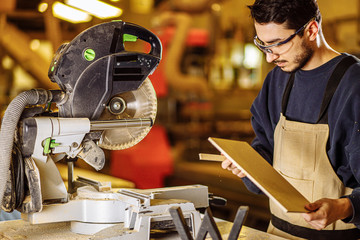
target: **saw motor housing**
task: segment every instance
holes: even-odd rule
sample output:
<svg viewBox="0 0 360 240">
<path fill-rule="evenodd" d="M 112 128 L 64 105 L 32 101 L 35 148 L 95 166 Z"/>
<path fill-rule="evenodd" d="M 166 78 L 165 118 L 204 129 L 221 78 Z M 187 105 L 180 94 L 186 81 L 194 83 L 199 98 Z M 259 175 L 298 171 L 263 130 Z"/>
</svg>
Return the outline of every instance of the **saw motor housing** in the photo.
<svg viewBox="0 0 360 240">
<path fill-rule="evenodd" d="M 98 25 L 86 30 L 73 39 L 70 43 L 64 44 L 59 48 L 49 68 L 49 77 L 52 81 L 57 83 L 63 91 L 68 95 L 65 103 L 59 105 L 59 117 L 85 117 L 91 120 L 98 119 L 115 95 L 136 90 L 155 69 L 160 61 L 162 48 L 159 39 L 151 32 L 137 25 L 120 21 L 116 21 Z M 150 53 L 129 52 L 125 50 L 124 41 L 130 38 L 138 38 L 150 44 L 151 48 Z"/>
</svg>

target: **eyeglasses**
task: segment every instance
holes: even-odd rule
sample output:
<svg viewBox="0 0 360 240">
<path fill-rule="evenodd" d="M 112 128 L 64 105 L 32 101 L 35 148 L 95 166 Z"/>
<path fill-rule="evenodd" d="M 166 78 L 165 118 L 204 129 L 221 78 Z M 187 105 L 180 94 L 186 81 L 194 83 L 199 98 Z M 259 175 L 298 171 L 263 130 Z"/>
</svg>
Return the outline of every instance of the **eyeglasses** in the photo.
<svg viewBox="0 0 360 240">
<path fill-rule="evenodd" d="M 267 45 L 256 36 L 254 38 L 254 43 L 260 50 L 266 54 L 266 53 L 277 54 L 281 54 L 287 51 L 291 48 L 292 45 L 286 44 L 286 43 L 290 42 L 293 38 L 303 30 L 305 29 L 308 24 L 314 20 L 316 19 L 314 18 L 312 18 L 312 19 L 299 29 L 293 34 L 291 35 L 286 39 L 280 42 L 274 44 L 268 45 Z M 273 50 L 274 48 L 275 52 Z"/>
</svg>

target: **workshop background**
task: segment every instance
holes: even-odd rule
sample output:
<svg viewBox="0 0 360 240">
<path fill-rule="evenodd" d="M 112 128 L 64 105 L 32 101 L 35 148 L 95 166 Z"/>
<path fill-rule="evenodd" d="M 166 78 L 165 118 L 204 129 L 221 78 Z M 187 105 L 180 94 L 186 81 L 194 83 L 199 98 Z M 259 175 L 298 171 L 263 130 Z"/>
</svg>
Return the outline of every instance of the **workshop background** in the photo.
<svg viewBox="0 0 360 240">
<path fill-rule="evenodd" d="M 266 63 L 263 54 L 253 45 L 254 29 L 246 5 L 253 4 L 251 0 L 103 0 L 107 7 L 114 7 L 98 13 L 92 11 L 102 9 L 98 0 L 0 0 L 0 106 L 2 114 L 10 101 L 21 92 L 33 88 L 55 89 L 59 87 L 48 79 L 47 74 L 53 54 L 62 43 L 70 41 L 78 34 L 89 27 L 106 21 L 121 20 L 135 23 L 151 30 L 159 37 L 163 45 L 163 58 L 157 70 L 150 77 L 158 97 L 158 110 L 155 124 L 146 138 L 134 147 L 119 151 L 106 152 L 107 163 L 102 173 L 132 181 L 137 188 L 151 188 L 192 184 L 203 184 L 208 186 L 210 192 L 227 200 L 227 206 L 211 206 L 215 216 L 232 221 L 238 207 L 244 205 L 251 207 L 245 225 L 265 231 L 269 217 L 267 196 L 257 196 L 247 191 L 240 179 L 220 167 L 220 163 L 199 161 L 198 153 L 218 153 L 206 139 L 211 136 L 252 142 L 253 133 L 250 123 L 250 107 L 260 88 L 265 75 L 274 66 Z M 325 36 L 329 44 L 338 51 L 351 53 L 360 56 L 360 0 L 337 1 L 333 0 L 318 0 L 323 17 L 323 27 Z M 149 48 L 144 41 L 126 43 L 126 49 L 130 51 L 147 51 Z M 76 166 L 90 170 L 92 169 L 79 159 Z M 90 8 L 96 5 L 96 9 Z"/>
</svg>

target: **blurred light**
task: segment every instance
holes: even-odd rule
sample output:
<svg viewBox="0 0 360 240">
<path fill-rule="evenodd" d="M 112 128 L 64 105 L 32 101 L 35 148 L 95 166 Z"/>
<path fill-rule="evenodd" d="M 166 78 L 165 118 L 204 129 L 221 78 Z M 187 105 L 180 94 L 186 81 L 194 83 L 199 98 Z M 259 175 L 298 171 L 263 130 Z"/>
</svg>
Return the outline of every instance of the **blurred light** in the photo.
<svg viewBox="0 0 360 240">
<path fill-rule="evenodd" d="M 235 42 L 232 47 L 230 55 L 231 62 L 234 67 L 240 67 L 242 65 L 243 61 L 243 44 L 239 43 L 240 42 Z"/>
<path fill-rule="evenodd" d="M 43 3 L 45 2 L 41 3 L 38 5 L 38 11 L 42 13 L 46 11 L 48 8 L 48 3 Z"/>
<path fill-rule="evenodd" d="M 14 60 L 8 56 L 7 55 L 3 57 L 2 60 L 2 64 L 3 68 L 8 70 L 13 68 L 15 64 Z"/>
<path fill-rule="evenodd" d="M 154 3 L 154 0 L 131 0 L 130 3 L 130 10 L 131 8 L 132 12 L 142 14 L 148 14 L 152 12 Z"/>
<path fill-rule="evenodd" d="M 91 20 L 92 18 L 89 14 L 66 5 L 59 2 L 55 2 L 52 7 L 53 11 L 53 15 L 58 18 L 74 23 L 87 22 Z"/>
<path fill-rule="evenodd" d="M 217 3 L 215 3 L 211 5 L 211 9 L 216 12 L 222 11 L 221 10 L 221 5 Z"/>
<path fill-rule="evenodd" d="M 38 50 L 40 47 L 40 40 L 38 39 L 33 39 L 32 41 L 31 39 L 30 45 L 30 49 L 34 51 Z"/>
<path fill-rule="evenodd" d="M 113 18 L 118 17 L 122 14 L 122 10 L 109 4 L 96 0 L 66 0 L 65 3 L 71 6 L 78 8 L 87 12 L 97 17 L 102 19 L 109 18 Z"/>
<path fill-rule="evenodd" d="M 257 68 L 261 66 L 262 56 L 263 56 L 262 52 L 258 50 L 258 49 L 255 45 L 251 44 L 247 44 L 245 45 L 244 56 L 244 60 L 243 64 L 245 68 L 252 69 Z"/>
<path fill-rule="evenodd" d="M 53 50 L 52 43 L 48 40 L 46 40 L 32 39 L 29 44 L 29 48 L 33 51 L 35 52 L 45 60 L 47 61 L 51 61 L 53 57 Z"/>
</svg>

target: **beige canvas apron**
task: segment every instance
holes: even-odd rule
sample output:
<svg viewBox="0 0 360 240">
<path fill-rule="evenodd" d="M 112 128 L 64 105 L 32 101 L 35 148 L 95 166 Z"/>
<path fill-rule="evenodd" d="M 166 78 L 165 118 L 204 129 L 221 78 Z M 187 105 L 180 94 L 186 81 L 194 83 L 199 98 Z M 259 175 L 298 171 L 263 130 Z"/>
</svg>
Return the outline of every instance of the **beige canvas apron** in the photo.
<svg viewBox="0 0 360 240">
<path fill-rule="evenodd" d="M 333 169 L 326 152 L 326 147 L 329 134 L 329 128 L 327 122 L 327 108 L 336 89 L 343 75 L 349 67 L 356 61 L 351 57 L 344 57 L 336 67 L 331 76 L 328 83 L 321 106 L 318 123 L 314 124 L 292 121 L 288 120 L 281 114 L 274 133 L 274 144 L 273 167 L 299 191 L 311 202 L 324 198 L 338 199 L 342 196 L 350 194 L 352 189 L 345 187 Z M 300 213 L 286 213 L 279 208 L 273 201 L 270 201 L 270 208 L 272 215 L 293 225 L 307 228 L 312 228 L 303 218 Z M 347 224 L 339 220 L 327 226 L 324 230 L 343 230 L 352 229 L 357 231 L 355 225 L 351 224 Z M 282 112 L 286 112 L 287 104 L 293 83 L 294 79 L 294 74 L 292 74 L 283 97 L 282 108 Z M 268 232 L 291 239 L 300 239 L 277 229 L 270 222 Z"/>
<path fill-rule="evenodd" d="M 297 189 L 311 202 L 324 198 L 331 198 L 336 199 L 340 197 L 351 193 L 352 189 L 345 187 L 334 171 L 326 154 L 326 145 L 329 133 L 329 129 L 327 124 L 310 124 L 286 120 L 282 113 L 280 119 L 276 127 L 274 135 L 275 144 L 273 165 L 275 169 Z M 279 218 L 295 225 L 311 228 L 299 213 L 286 213 L 279 208 L 274 202 L 270 201 L 270 209 L 272 214 Z M 354 224 L 346 224 L 339 220 L 325 228 L 325 230 L 339 230 L 355 228 Z M 275 234 L 282 235 L 289 238 L 291 236 L 283 234 L 270 225 L 269 231 Z"/>
</svg>

